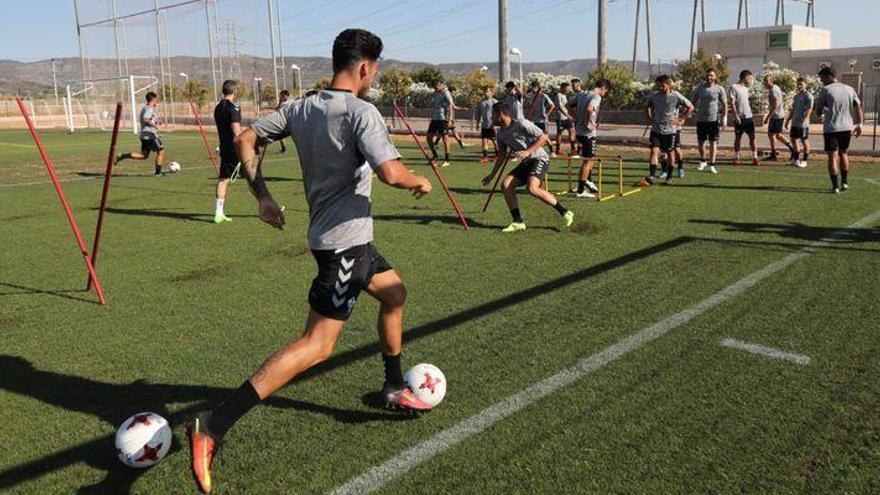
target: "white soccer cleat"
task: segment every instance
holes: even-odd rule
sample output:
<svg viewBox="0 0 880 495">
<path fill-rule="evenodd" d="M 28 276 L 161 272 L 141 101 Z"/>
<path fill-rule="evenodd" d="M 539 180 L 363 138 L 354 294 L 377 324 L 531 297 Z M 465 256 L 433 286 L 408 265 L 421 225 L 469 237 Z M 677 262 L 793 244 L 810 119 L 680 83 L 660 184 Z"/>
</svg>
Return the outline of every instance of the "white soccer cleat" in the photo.
<svg viewBox="0 0 880 495">
<path fill-rule="evenodd" d="M 832 190 L 832 194 L 838 194 L 840 193 L 840 189 L 836 187 L 833 187 Z"/>
<path fill-rule="evenodd" d="M 553 152 L 550 154 L 551 158 L 556 158 L 557 156 L 558 155 L 554 152 Z"/>
<path fill-rule="evenodd" d="M 806 168 L 808 164 L 808 162 L 804 160 L 799 160 L 797 164 L 797 167 L 800 168 Z"/>
<path fill-rule="evenodd" d="M 842 191 L 847 191 L 849 188 L 849 186 L 847 182 L 843 182 L 841 186 Z"/>
<path fill-rule="evenodd" d="M 661 173 L 659 177 L 661 181 L 662 180 L 666 180 L 668 177 L 668 175 L 665 171 Z"/>
<path fill-rule="evenodd" d="M 697 169 L 699 171 L 703 171 L 708 165 L 708 163 L 704 161 L 700 161 Z"/>
<path fill-rule="evenodd" d="M 597 193 L 598 192 L 598 188 L 597 187 L 593 181 L 588 180 L 584 182 L 586 183 L 588 189 L 593 193 Z"/>
<path fill-rule="evenodd" d="M 800 161 L 796 158 L 792 158 L 790 161 L 790 164 L 793 166 L 799 166 Z"/>
<path fill-rule="evenodd" d="M 574 194 L 575 199 L 576 198 L 594 198 L 597 196 L 596 195 L 586 190 L 583 191 Z"/>
<path fill-rule="evenodd" d="M 709 166 L 709 169 L 710 173 L 715 174 L 719 173 L 718 172 L 715 166 Z"/>
</svg>

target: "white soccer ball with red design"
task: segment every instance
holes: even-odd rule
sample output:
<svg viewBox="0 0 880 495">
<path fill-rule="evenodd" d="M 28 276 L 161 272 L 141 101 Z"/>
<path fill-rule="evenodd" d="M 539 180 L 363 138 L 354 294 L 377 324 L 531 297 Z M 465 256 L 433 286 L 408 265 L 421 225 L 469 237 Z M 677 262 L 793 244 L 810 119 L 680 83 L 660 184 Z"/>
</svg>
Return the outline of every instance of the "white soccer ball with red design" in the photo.
<svg viewBox="0 0 880 495">
<path fill-rule="evenodd" d="M 122 423 L 116 433 L 115 442 L 118 457 L 127 466 L 137 468 L 146 468 L 156 464 L 163 459 L 171 447 L 172 433 L 169 425 L 166 419 L 159 415 L 151 412 L 143 412 L 130 417 Z"/>
<path fill-rule="evenodd" d="M 410 388 L 418 399 L 432 407 L 436 407 L 443 399 L 445 395 L 447 387 L 446 379 L 442 371 L 437 367 L 431 364 L 421 363 L 411 368 L 404 376 L 404 381 Z"/>
</svg>

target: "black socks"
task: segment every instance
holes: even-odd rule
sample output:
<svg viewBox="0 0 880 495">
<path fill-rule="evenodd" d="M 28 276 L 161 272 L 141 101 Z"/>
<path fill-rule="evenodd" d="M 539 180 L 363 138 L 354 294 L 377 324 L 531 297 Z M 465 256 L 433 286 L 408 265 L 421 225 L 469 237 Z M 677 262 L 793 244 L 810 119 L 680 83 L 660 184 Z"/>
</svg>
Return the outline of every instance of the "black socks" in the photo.
<svg viewBox="0 0 880 495">
<path fill-rule="evenodd" d="M 655 177 L 657 168 L 657 165 L 653 164 L 649 164 L 649 176 L 651 177 Z"/>
<path fill-rule="evenodd" d="M 839 189 L 838 176 L 839 175 L 830 175 L 830 179 L 832 184 L 832 187 L 835 189 Z"/>
<path fill-rule="evenodd" d="M 385 377 L 385 385 L 398 389 L 403 387 L 404 381 L 401 366 L 401 355 L 399 354 L 392 356 L 382 353 L 382 357 L 384 365 Z"/>
<path fill-rule="evenodd" d="M 207 429 L 210 434 L 217 440 L 221 439 L 226 433 L 240 418 L 261 401 L 258 394 L 248 379 L 222 403 L 212 411 Z"/>
<path fill-rule="evenodd" d="M 579 193 L 583 193 L 585 190 L 587 186 L 586 181 L 581 180 L 580 182 L 579 180 L 577 192 Z"/>
<path fill-rule="evenodd" d="M 523 219 L 520 212 L 519 208 L 515 208 L 510 210 L 513 220 L 516 223 L 523 223 Z"/>
<path fill-rule="evenodd" d="M 848 171 L 846 170 L 841 170 L 840 172 L 841 180 L 842 184 L 848 184 Z"/>
<path fill-rule="evenodd" d="M 562 216 L 563 215 L 568 211 L 565 207 L 564 208 L 558 200 L 557 203 L 553 206 L 556 211 Z"/>
</svg>

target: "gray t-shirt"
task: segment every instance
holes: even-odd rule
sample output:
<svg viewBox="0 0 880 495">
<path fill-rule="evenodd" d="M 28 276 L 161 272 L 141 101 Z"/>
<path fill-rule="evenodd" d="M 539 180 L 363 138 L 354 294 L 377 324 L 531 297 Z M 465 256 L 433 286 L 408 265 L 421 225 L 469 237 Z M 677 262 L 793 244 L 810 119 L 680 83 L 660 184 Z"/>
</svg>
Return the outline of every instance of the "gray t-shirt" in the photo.
<svg viewBox="0 0 880 495">
<path fill-rule="evenodd" d="M 478 105 L 479 119 L 480 129 L 488 129 L 493 127 L 492 116 L 492 108 L 498 101 L 494 98 L 483 99 Z"/>
<path fill-rule="evenodd" d="M 538 138 L 544 134 L 543 131 L 530 121 L 523 119 L 513 120 L 507 128 L 500 127 L 496 135 L 499 145 L 499 154 L 506 155 L 509 149 L 516 152 L 525 150 L 533 144 Z M 549 161 L 549 157 L 543 147 L 540 147 L 531 155 L 527 158 Z"/>
<path fill-rule="evenodd" d="M 861 101 L 852 86 L 837 82 L 825 86 L 820 92 L 816 99 L 815 106 L 817 113 L 824 116 L 823 133 L 852 131 L 854 127 L 853 108 L 861 106 Z"/>
<path fill-rule="evenodd" d="M 433 101 L 434 107 L 432 115 L 432 120 L 442 120 L 444 121 L 448 119 L 450 106 L 453 101 L 451 94 L 446 88 L 441 92 L 435 92 L 433 95 Z"/>
<path fill-rule="evenodd" d="M 509 108 L 511 117 L 515 120 L 520 120 L 524 118 L 524 114 L 523 107 L 522 97 L 518 96 L 514 94 L 507 94 L 505 97 L 505 101 Z"/>
<path fill-rule="evenodd" d="M 371 168 L 376 169 L 383 163 L 400 158 L 400 154 L 392 142 L 382 117 L 376 107 L 347 91 L 324 90 L 316 94 L 299 100 L 255 122 L 252 127 L 259 137 L 273 141 L 291 136 L 295 144 L 302 171 L 305 192 L 310 214 L 309 245 L 312 250 L 336 250 L 369 243 L 373 240 L 373 222 L 371 216 Z"/>
<path fill-rule="evenodd" d="M 768 111 L 773 108 L 778 102 L 778 107 L 773 111 L 771 117 L 775 119 L 785 119 L 785 114 L 782 90 L 775 83 L 768 91 L 768 98 L 769 106 Z"/>
<path fill-rule="evenodd" d="M 597 137 L 597 123 L 599 108 L 602 100 L 601 96 L 591 91 L 582 91 L 575 96 L 574 103 L 575 130 L 577 136 Z M 593 112 L 587 118 L 587 111 L 591 106 L 594 107 Z M 589 129 L 589 124 L 592 124 L 593 129 Z"/>
<path fill-rule="evenodd" d="M 795 94 L 793 101 L 791 119 L 791 127 L 804 127 L 807 114 L 813 107 L 814 101 L 813 95 L 807 91 L 802 92 L 804 93 L 799 92 Z M 805 125 L 809 125 L 808 121 Z"/>
<path fill-rule="evenodd" d="M 565 122 L 571 120 L 561 109 L 566 109 L 568 102 L 568 97 L 564 94 L 560 92 L 557 93 L 555 98 L 556 112 L 556 118 L 557 122 Z"/>
<path fill-rule="evenodd" d="M 538 95 L 533 95 L 529 102 L 529 108 L 530 114 L 527 118 L 533 122 L 545 122 L 547 118 L 550 109 L 553 105 L 552 100 L 543 91 Z"/>
<path fill-rule="evenodd" d="M 732 85 L 730 91 L 730 98 L 737 114 L 742 119 L 747 119 L 754 118 L 749 100 L 749 90 L 747 86 L 738 83 Z"/>
<path fill-rule="evenodd" d="M 692 107 L 691 102 L 675 89 L 666 95 L 660 91 L 656 91 L 650 94 L 646 100 L 646 107 L 653 108 L 652 132 L 664 135 L 676 134 L 677 126 L 671 121 L 679 117 L 679 107 Z"/>
<path fill-rule="evenodd" d="M 158 135 L 158 128 L 157 130 L 158 120 L 154 108 L 146 104 L 141 110 L 139 116 L 139 120 L 141 128 L 140 135 L 140 139 L 147 139 L 156 138 Z"/>
<path fill-rule="evenodd" d="M 717 84 L 710 85 L 702 84 L 694 88 L 691 100 L 696 108 L 696 122 L 718 122 L 720 119 L 720 111 L 724 108 L 727 97 L 726 92 L 723 87 Z"/>
</svg>

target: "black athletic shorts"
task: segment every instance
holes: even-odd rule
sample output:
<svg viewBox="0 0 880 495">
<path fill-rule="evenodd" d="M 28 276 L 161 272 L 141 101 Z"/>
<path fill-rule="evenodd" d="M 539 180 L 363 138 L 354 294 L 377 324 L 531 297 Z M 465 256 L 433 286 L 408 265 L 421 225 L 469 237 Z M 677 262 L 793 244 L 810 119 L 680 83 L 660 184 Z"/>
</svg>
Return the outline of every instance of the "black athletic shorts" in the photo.
<svg viewBox="0 0 880 495">
<path fill-rule="evenodd" d="M 369 243 L 338 250 L 311 250 L 318 266 L 318 273 L 312 283 L 308 298 L 310 308 L 325 317 L 344 321 L 348 319 L 356 303 L 359 293 L 368 287 L 373 275 L 393 269 L 390 265 L 375 248 L 373 244 Z"/>
<path fill-rule="evenodd" d="M 496 135 L 496 132 L 494 127 L 490 127 L 488 128 L 482 128 L 481 131 L 481 138 L 484 139 L 495 139 Z"/>
<path fill-rule="evenodd" d="M 542 182 L 549 169 L 549 162 L 545 160 L 532 158 L 528 158 L 523 161 L 508 174 L 513 176 L 519 181 L 521 185 L 526 185 L 531 176 L 537 177 Z"/>
<path fill-rule="evenodd" d="M 578 142 L 581 146 L 581 156 L 585 158 L 591 158 L 597 156 L 597 138 L 583 135 L 576 136 Z"/>
<path fill-rule="evenodd" d="M 159 152 L 163 150 L 164 146 L 161 140 L 157 135 L 153 137 L 141 138 L 141 151 L 146 157 L 152 152 Z"/>
<path fill-rule="evenodd" d="M 546 134 L 547 133 L 546 122 L 534 122 L 534 125 L 540 129 L 541 129 L 542 132 Z"/>
<path fill-rule="evenodd" d="M 681 146 L 681 131 L 682 130 L 678 129 L 675 134 L 675 141 L 673 145 L 674 150 L 675 149 L 679 149 Z"/>
<path fill-rule="evenodd" d="M 844 152 L 848 151 L 850 145 L 852 134 L 851 130 L 838 132 L 824 133 L 824 150 L 827 152 Z"/>
<path fill-rule="evenodd" d="M 564 130 L 568 130 L 573 128 L 573 121 L 570 119 L 566 120 L 558 120 L 556 123 L 557 128 L 557 132 Z"/>
<path fill-rule="evenodd" d="M 431 120 L 429 124 L 428 131 L 426 131 L 430 134 L 445 135 L 448 131 L 448 122 L 445 120 Z"/>
<path fill-rule="evenodd" d="M 229 157 L 221 157 L 219 179 L 230 179 L 235 170 L 238 165 L 239 161 L 235 158 Z"/>
<path fill-rule="evenodd" d="M 661 134 L 651 130 L 649 141 L 651 148 L 659 148 L 664 153 L 672 152 L 675 148 L 676 134 Z"/>
<path fill-rule="evenodd" d="M 697 122 L 697 131 L 698 141 L 702 142 L 706 141 L 715 142 L 719 141 L 720 132 L 720 128 L 719 124 L 716 120 L 715 122 Z"/>
<path fill-rule="evenodd" d="M 784 126 L 784 118 L 771 118 L 768 123 L 768 133 L 782 133 Z"/>
<path fill-rule="evenodd" d="M 789 136 L 791 140 L 799 140 L 806 141 L 809 137 L 809 127 L 798 127 L 792 126 L 790 129 Z"/>
<path fill-rule="evenodd" d="M 735 134 L 740 135 L 744 134 L 753 135 L 755 132 L 755 124 L 753 118 L 741 118 L 739 123 L 734 125 L 734 130 Z"/>
</svg>

